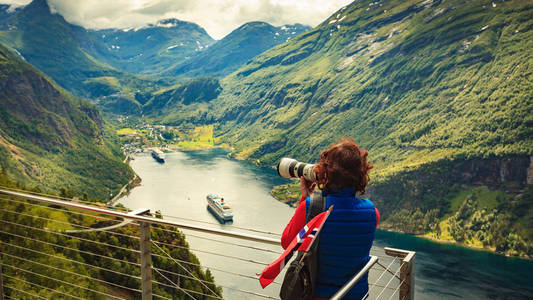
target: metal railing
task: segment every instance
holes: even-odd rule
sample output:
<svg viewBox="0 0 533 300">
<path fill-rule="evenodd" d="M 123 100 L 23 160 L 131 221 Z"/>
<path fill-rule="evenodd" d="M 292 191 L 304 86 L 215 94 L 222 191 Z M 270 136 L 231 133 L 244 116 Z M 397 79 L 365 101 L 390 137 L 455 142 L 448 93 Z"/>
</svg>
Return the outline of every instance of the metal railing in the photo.
<svg viewBox="0 0 533 300">
<path fill-rule="evenodd" d="M 107 298 L 118 299 L 134 297 L 143 299 L 162 298 L 222 299 L 222 292 L 231 294 L 227 297 L 277 299 L 280 281 L 274 281 L 273 289 L 262 291 L 257 282 L 257 273 L 281 253 L 279 234 L 234 226 L 238 231 L 223 230 L 198 221 L 162 215 L 145 215 L 149 210 L 128 211 L 107 207 L 100 207 L 84 201 L 8 189 L 0 189 L 0 213 L 10 217 L 0 219 L 0 300 L 11 298 L 51 298 L 56 297 L 81 299 L 90 298 Z M 342 287 L 332 299 L 341 299 L 365 274 L 369 274 L 369 297 L 373 299 L 414 299 L 414 252 L 390 248 L 380 249 L 373 246 L 371 260 L 364 268 Z M 184 257 L 188 250 L 198 255 L 215 257 L 236 262 L 230 270 L 216 265 L 200 264 L 196 258 Z M 218 276 L 237 278 L 239 285 L 212 283 L 212 271 Z M 184 236 L 188 239 L 200 240 L 210 245 L 196 248 L 185 243 L 179 244 L 178 236 Z M 235 270 L 240 265 L 253 265 L 255 272 Z M 241 255 L 228 251 L 217 251 L 219 247 L 239 249 Z M 41 263 L 52 260 L 56 265 Z"/>
</svg>

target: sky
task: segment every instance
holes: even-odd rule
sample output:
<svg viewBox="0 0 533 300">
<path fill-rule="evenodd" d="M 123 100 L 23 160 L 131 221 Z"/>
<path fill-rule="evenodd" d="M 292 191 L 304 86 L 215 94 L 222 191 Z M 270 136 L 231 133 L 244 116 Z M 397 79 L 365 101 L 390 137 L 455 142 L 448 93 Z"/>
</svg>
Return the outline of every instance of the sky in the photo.
<svg viewBox="0 0 533 300">
<path fill-rule="evenodd" d="M 244 23 L 252 21 L 264 21 L 276 26 L 298 23 L 312 26 L 316 26 L 343 6 L 349 4 L 353 0 L 47 0 L 52 10 L 60 14 L 69 22 L 89 29 L 118 28 L 137 28 L 150 23 L 155 23 L 159 20 L 167 18 L 175 18 L 185 21 L 193 22 L 201 26 L 215 39 L 220 39 Z M 32 0 L 0 0 L 0 3 L 18 6 L 27 4 Z"/>
</svg>

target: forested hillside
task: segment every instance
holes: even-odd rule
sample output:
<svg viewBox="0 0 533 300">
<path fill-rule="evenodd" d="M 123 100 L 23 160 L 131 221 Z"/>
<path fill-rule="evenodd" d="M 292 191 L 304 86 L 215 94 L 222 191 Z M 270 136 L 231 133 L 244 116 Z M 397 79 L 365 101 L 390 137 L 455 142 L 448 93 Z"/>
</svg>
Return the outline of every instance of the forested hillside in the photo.
<svg viewBox="0 0 533 300">
<path fill-rule="evenodd" d="M 106 124 L 95 106 L 72 96 L 0 44 L 0 168 L 21 183 L 36 185 L 45 190 L 74 190 L 80 195 L 86 192 L 89 197 L 107 200 L 110 194 L 116 193 L 133 175 L 132 170 L 122 162 L 122 153 L 117 142 L 113 141 L 114 133 L 106 128 Z"/>
<path fill-rule="evenodd" d="M 102 231 L 95 231 L 67 234 L 63 230 L 85 227 L 100 228 L 121 222 L 120 218 L 110 219 L 101 215 L 82 213 L 78 211 L 32 203 L 18 198 L 4 196 L 0 197 L 0 249 L 3 254 L 2 261 L 2 272 L 4 288 L 4 294 L 14 299 L 30 299 L 36 295 L 45 299 L 65 298 L 65 295 L 83 299 L 107 299 L 111 295 L 116 298 L 140 299 L 140 293 L 135 291 L 141 288 L 140 280 L 135 277 L 140 277 L 140 256 L 136 252 L 139 248 L 139 241 L 127 236 L 139 236 L 139 227 L 130 225 L 114 229 L 113 233 Z M 175 259 L 187 263 L 187 271 L 171 259 L 164 256 L 153 257 L 153 265 L 168 271 L 164 277 L 154 271 L 154 281 L 167 282 L 179 282 L 190 292 L 178 291 L 168 284 L 153 283 L 153 292 L 168 299 L 185 299 L 192 291 L 200 294 L 213 293 L 222 294 L 222 289 L 214 284 L 214 279 L 209 270 L 204 271 L 200 268 L 198 258 L 191 252 L 183 234 L 176 229 L 169 226 L 151 225 L 151 237 L 164 245 L 160 246 Z M 19 189 L 30 189 L 34 192 L 40 192 L 39 188 L 30 188 L 10 180 L 3 170 L 0 174 L 0 186 Z M 191 279 L 191 274 L 202 281 Z"/>
<path fill-rule="evenodd" d="M 531 49 L 533 45 L 533 2 L 526 1 L 357 1 L 341 9 L 314 29 L 260 55 L 222 81 L 222 93 L 206 108 L 191 107 L 177 123 L 201 118 L 216 124 L 218 139 L 234 146 L 238 155 L 271 166 L 283 155 L 316 162 L 319 151 L 343 136 L 349 136 L 369 151 L 374 165 L 371 194 L 383 208 L 384 226 L 397 230 L 428 234 L 434 229 L 428 228 L 413 230 L 401 224 L 415 224 L 418 209 L 423 216 L 433 210 L 436 220 L 445 221 L 434 234 L 446 239 L 454 216 L 465 206 L 470 212 L 456 219 L 459 227 L 464 228 L 493 214 L 501 214 L 507 225 L 500 238 L 510 232 L 518 232 L 520 246 L 497 246 L 494 240 L 485 240 L 483 246 L 499 248 L 510 253 L 532 255 L 533 227 L 533 209 L 526 188 L 532 183 L 530 157 L 533 153 L 533 62 Z M 454 239 L 481 246 L 481 238 L 458 234 Z M 481 200 L 479 196 L 487 194 L 476 187 L 484 187 L 497 196 L 500 190 L 505 196 Z M 496 231 L 488 227 L 476 228 L 483 232 Z M 519 205 L 521 213 L 516 215 L 514 205 Z M 464 172 L 444 173 L 455 168 Z"/>
</svg>

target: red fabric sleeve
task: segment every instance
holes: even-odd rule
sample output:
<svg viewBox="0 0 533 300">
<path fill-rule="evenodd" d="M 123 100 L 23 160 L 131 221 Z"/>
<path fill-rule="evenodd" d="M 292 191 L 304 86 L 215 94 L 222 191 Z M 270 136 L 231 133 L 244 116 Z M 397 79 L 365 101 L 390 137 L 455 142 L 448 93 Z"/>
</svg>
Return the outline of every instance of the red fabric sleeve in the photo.
<svg viewBox="0 0 533 300">
<path fill-rule="evenodd" d="M 302 195 L 299 204 L 293 216 L 290 221 L 285 228 L 282 235 L 281 240 L 281 244 L 284 250 L 286 248 L 298 233 L 305 225 L 306 217 L 305 199 Z"/>
<path fill-rule="evenodd" d="M 376 217 L 376 227 L 378 227 L 380 218 L 379 210 L 376 208 L 375 207 Z"/>
</svg>

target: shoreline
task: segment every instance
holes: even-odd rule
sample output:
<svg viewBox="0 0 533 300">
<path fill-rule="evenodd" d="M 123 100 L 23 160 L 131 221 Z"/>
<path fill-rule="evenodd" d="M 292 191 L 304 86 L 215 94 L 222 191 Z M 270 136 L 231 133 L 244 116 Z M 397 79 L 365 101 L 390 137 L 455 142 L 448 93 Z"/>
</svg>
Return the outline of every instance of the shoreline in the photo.
<svg viewBox="0 0 533 300">
<path fill-rule="evenodd" d="M 533 260 L 533 257 L 525 256 L 517 256 L 499 252 L 497 252 L 495 248 L 482 247 L 470 244 L 449 240 L 445 240 L 441 239 L 425 234 L 416 234 L 408 233 L 390 228 L 377 228 L 383 231 L 397 233 L 401 234 L 410 235 L 417 238 L 421 238 L 427 240 L 441 244 L 446 244 L 453 245 L 472 250 L 479 251 L 487 252 L 506 257 L 511 258 L 516 258 L 528 260 Z M 194 151 L 214 149 L 218 148 L 225 149 L 231 151 L 235 150 L 233 148 L 226 145 L 217 145 L 217 146 L 186 148 L 175 147 L 166 149 L 172 150 L 169 152 L 178 151 Z M 283 200 L 275 196 L 272 189 L 269 194 L 278 201 L 287 205 L 290 207 L 295 208 L 292 199 Z M 142 179 L 136 173 L 135 176 L 139 179 L 139 183 L 135 184 L 128 190 L 126 194 L 127 194 L 137 186 L 139 186 Z M 227 155 L 236 160 L 243 161 L 248 161 L 247 159 L 236 157 L 231 152 Z M 128 159 L 128 166 L 130 162 Z M 119 200 L 117 199 L 115 202 Z"/>
<path fill-rule="evenodd" d="M 500 252 L 497 252 L 495 248 L 482 247 L 470 244 L 449 240 L 445 240 L 436 238 L 432 236 L 425 234 L 417 234 L 407 233 L 402 231 L 389 228 L 378 228 L 378 230 L 395 233 L 413 236 L 414 237 L 423 239 L 431 241 L 436 243 L 443 244 L 452 245 L 472 250 L 485 252 L 510 258 L 524 259 L 529 261 L 533 260 L 533 257 L 525 256 L 515 256 Z"/>
<path fill-rule="evenodd" d="M 125 196 L 129 195 L 134 188 L 141 185 L 142 179 L 138 174 L 134 172 L 134 176 L 128 183 L 124 185 L 118 193 L 109 201 L 105 204 L 108 205 L 115 206 L 120 199 Z M 178 147 L 166 148 L 166 152 L 189 151 L 194 151 L 214 149 L 220 148 L 221 149 L 225 149 L 231 151 L 234 149 L 226 145 L 218 145 L 216 146 L 202 147 L 186 148 Z M 135 153 L 129 153 L 124 160 L 123 163 L 127 164 L 131 169 L 130 163 Z M 131 186 L 128 190 L 127 188 L 130 184 Z"/>
<path fill-rule="evenodd" d="M 516 255 L 511 255 L 506 253 L 498 252 L 495 248 L 483 247 L 456 241 L 440 239 L 426 234 L 419 234 L 407 233 L 397 229 L 382 227 L 380 223 L 379 230 L 407 235 L 427 240 L 441 244 L 446 244 L 453 245 L 472 250 L 479 251 L 487 252 L 506 257 L 511 258 L 516 258 L 528 260 L 533 260 L 533 257 Z M 278 201 L 287 205 L 294 208 L 294 201 L 291 199 L 281 199 L 277 197 L 274 193 L 275 189 L 270 190 L 270 195 Z"/>
<path fill-rule="evenodd" d="M 201 150 L 220 149 L 225 149 L 231 151 L 235 150 L 233 148 L 227 145 L 215 145 L 205 146 L 185 147 L 181 147 L 177 145 L 172 145 L 169 147 L 165 148 L 165 150 L 169 150 L 169 152 L 176 151 L 197 151 Z"/>
</svg>

